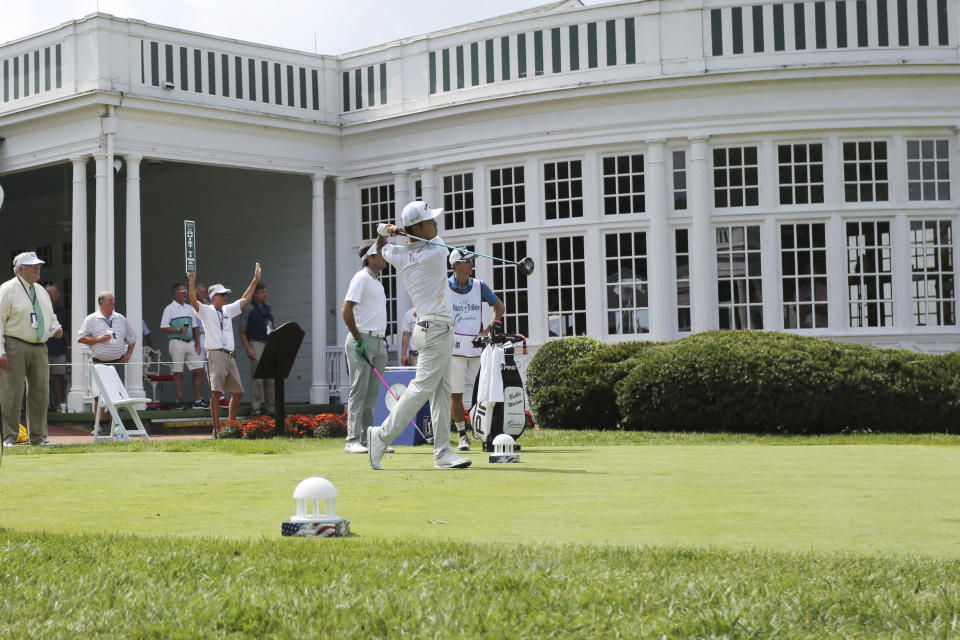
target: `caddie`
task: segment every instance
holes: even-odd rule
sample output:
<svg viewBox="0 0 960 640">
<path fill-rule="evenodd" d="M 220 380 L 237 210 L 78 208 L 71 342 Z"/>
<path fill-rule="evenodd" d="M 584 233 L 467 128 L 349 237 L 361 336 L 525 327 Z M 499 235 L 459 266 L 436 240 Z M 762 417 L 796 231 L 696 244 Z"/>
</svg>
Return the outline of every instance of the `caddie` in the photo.
<svg viewBox="0 0 960 640">
<path fill-rule="evenodd" d="M 454 248 L 449 255 L 449 262 L 454 271 L 448 282 L 454 318 L 454 342 L 452 363 L 450 368 L 451 402 L 451 416 L 459 437 L 458 450 L 467 451 L 471 447 L 466 433 L 465 412 L 463 395 L 468 382 L 473 385 L 480 367 L 480 356 L 482 349 L 473 346 L 472 342 L 477 336 L 489 334 L 490 326 L 484 328 L 482 302 L 494 308 L 491 324 L 501 323 L 506 307 L 486 283 L 471 276 L 474 266 L 474 255 Z"/>
</svg>

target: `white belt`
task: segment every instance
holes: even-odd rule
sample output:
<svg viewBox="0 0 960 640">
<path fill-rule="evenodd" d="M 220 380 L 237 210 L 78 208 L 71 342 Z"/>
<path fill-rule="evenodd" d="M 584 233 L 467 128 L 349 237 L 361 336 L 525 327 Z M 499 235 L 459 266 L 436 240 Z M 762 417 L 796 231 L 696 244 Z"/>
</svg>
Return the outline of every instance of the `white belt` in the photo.
<svg viewBox="0 0 960 640">
<path fill-rule="evenodd" d="M 449 324 L 453 324 L 453 319 L 452 317 L 436 314 L 426 314 L 428 315 L 417 316 L 418 320 L 424 320 L 440 322 L 448 323 Z"/>
<path fill-rule="evenodd" d="M 364 334 L 372 336 L 379 339 L 383 339 L 385 338 L 384 334 L 376 332 L 368 331 L 361 331 L 362 334 Z"/>
</svg>

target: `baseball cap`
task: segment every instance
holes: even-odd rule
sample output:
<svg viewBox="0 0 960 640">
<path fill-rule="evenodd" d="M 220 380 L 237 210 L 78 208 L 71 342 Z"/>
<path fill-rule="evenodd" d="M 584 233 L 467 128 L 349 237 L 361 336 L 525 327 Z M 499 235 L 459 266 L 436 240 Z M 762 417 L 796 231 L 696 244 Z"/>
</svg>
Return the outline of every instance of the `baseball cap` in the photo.
<svg viewBox="0 0 960 640">
<path fill-rule="evenodd" d="M 223 295 L 231 293 L 231 289 L 226 288 L 223 284 L 213 284 L 208 290 L 208 294 L 211 298 L 216 295 Z"/>
<path fill-rule="evenodd" d="M 45 264 L 45 262 L 37 257 L 36 252 L 24 252 L 19 254 L 13 259 L 13 267 L 34 265 L 41 264 Z"/>
<path fill-rule="evenodd" d="M 474 259 L 474 255 L 465 250 L 457 249 L 453 249 L 450 253 L 448 259 L 451 266 L 458 262 L 472 262 Z"/>
<path fill-rule="evenodd" d="M 406 227 L 413 226 L 425 220 L 431 220 L 443 213 L 443 208 L 431 209 L 427 203 L 423 201 L 413 201 L 406 205 L 403 210 L 401 216 L 401 226 Z"/>
<path fill-rule="evenodd" d="M 375 242 L 370 245 L 370 246 L 361 258 L 364 259 L 371 256 L 375 256 L 377 253 L 377 243 Z"/>
</svg>

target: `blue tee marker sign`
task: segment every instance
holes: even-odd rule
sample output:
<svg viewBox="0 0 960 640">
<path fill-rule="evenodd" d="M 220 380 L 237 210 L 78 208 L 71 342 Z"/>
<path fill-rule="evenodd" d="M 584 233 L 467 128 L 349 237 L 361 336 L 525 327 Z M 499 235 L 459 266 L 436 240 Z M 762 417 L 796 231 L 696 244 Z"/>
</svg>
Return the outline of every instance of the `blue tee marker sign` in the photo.
<svg viewBox="0 0 960 640">
<path fill-rule="evenodd" d="M 196 230 L 194 221 L 184 220 L 185 257 L 186 273 L 191 273 L 196 272 Z"/>
</svg>

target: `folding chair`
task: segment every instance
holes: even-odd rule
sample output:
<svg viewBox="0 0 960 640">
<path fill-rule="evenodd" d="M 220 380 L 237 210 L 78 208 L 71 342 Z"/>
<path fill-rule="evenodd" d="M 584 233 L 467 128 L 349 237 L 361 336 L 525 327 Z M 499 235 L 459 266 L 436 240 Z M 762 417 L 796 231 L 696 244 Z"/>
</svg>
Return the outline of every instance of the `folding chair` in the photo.
<svg viewBox="0 0 960 640">
<path fill-rule="evenodd" d="M 94 443 L 107 439 L 131 442 L 130 435 L 140 435 L 144 441 L 150 439 L 136 410 L 135 405 L 148 403 L 152 400 L 148 398 L 131 398 L 113 367 L 106 365 L 93 365 L 92 370 L 92 377 L 99 400 L 100 407 L 108 410 L 111 416 L 111 427 L 109 436 L 100 436 L 98 415 L 94 415 Z M 126 406 L 137 428 L 128 430 L 124 427 L 117 409 Z"/>
</svg>

